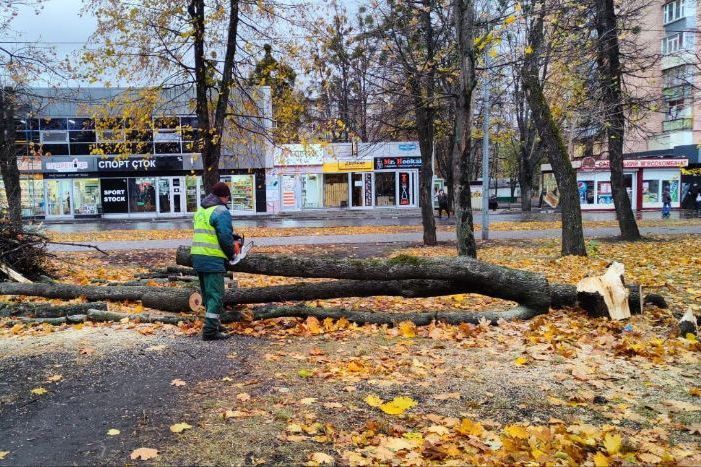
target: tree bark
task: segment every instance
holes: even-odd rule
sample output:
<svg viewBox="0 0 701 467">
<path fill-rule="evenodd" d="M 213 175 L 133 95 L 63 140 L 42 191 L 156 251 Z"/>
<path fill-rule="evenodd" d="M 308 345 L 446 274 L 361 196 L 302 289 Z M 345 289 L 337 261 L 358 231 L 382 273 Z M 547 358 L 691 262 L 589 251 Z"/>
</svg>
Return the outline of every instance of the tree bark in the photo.
<svg viewBox="0 0 701 467">
<path fill-rule="evenodd" d="M 474 25 L 474 7 L 473 0 L 453 0 L 453 5 L 458 53 L 460 64 L 460 76 L 456 107 L 454 144 L 452 157 L 454 178 L 452 189 L 454 196 L 454 208 L 456 224 L 456 235 L 458 255 L 476 258 L 477 250 L 474 234 L 473 216 L 471 204 L 470 173 L 470 167 L 472 119 L 472 95 L 476 82 L 475 78 Z"/>
<path fill-rule="evenodd" d="M 10 303 L 0 302 L 0 317 L 23 316 L 37 318 L 54 318 L 86 313 L 90 309 L 96 309 L 107 310 L 107 304 L 103 302 L 95 302 L 74 304 L 55 306 L 45 304 L 23 303 Z"/>
<path fill-rule="evenodd" d="M 203 182 L 206 193 L 211 193 L 211 187 L 219 181 L 219 166 L 226 115 L 229 104 L 230 91 L 233 84 L 233 73 L 234 59 L 237 46 L 237 35 L 239 16 L 239 0 L 229 0 L 229 20 L 224 57 L 221 73 L 221 79 L 217 79 L 214 75 L 216 65 L 208 61 L 205 51 L 206 35 L 205 0 L 190 0 L 188 6 L 188 12 L 193 29 L 193 44 L 196 104 L 196 111 L 200 132 L 199 146 L 201 150 L 203 165 Z M 216 96 L 214 104 L 210 107 L 210 94 L 213 90 Z M 213 115 L 209 114 L 213 107 Z"/>
<path fill-rule="evenodd" d="M 640 240 L 641 236 L 636 222 L 631 203 L 625 184 L 623 159 L 625 120 L 622 86 L 622 70 L 620 60 L 620 54 L 617 19 L 613 0 L 595 0 L 596 8 L 595 18 L 597 34 L 597 59 L 602 92 L 602 101 L 604 108 L 604 125 L 608 134 L 608 152 L 610 165 L 612 194 L 622 239 L 630 241 Z"/>
<path fill-rule="evenodd" d="M 538 58 L 544 41 L 543 34 L 543 18 L 542 13 L 536 18 L 529 35 L 529 45 L 532 52 L 526 55 L 522 71 L 523 83 L 536 126 L 541 139 L 540 144 L 546 153 L 556 179 L 560 193 L 560 200 L 562 224 L 562 255 L 587 256 L 584 240 L 580 202 L 577 188 L 576 173 L 572 167 L 560 130 L 552 115 L 549 105 L 546 100 L 540 79 Z"/>
<path fill-rule="evenodd" d="M 10 89 L 5 88 L 0 90 L 0 173 L 2 176 L 6 196 L 8 213 L 8 219 L 15 230 L 22 231 L 21 196 L 20 174 L 17 161 L 17 150 L 15 145 L 16 137 L 15 131 L 13 94 Z"/>
<path fill-rule="evenodd" d="M 17 283 L 3 282 L 0 286 L 0 295 L 22 295 L 69 300 L 82 297 L 89 301 L 141 301 L 143 306 L 160 310 L 178 312 L 190 310 L 189 300 L 194 290 L 180 287 L 117 286 L 83 286 L 54 283 L 49 284 L 43 283 L 21 284 Z"/>
</svg>

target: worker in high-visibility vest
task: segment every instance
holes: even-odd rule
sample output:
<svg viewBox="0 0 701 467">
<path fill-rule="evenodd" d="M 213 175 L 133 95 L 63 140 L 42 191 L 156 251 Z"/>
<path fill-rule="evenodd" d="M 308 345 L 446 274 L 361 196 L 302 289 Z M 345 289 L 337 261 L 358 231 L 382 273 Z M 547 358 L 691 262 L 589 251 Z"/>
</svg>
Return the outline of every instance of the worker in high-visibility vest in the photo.
<svg viewBox="0 0 701 467">
<path fill-rule="evenodd" d="M 206 310 L 202 336 L 203 340 L 217 340 L 229 338 L 220 322 L 220 314 L 222 310 L 225 287 L 224 278 L 227 263 L 234 255 L 234 242 L 232 222 L 232 217 L 227 206 L 231 199 L 231 193 L 229 188 L 225 183 L 219 182 L 212 187 L 211 193 L 202 200 L 200 208 L 194 216 L 194 232 L 191 249 L 192 264 L 198 275 L 203 302 Z"/>
</svg>

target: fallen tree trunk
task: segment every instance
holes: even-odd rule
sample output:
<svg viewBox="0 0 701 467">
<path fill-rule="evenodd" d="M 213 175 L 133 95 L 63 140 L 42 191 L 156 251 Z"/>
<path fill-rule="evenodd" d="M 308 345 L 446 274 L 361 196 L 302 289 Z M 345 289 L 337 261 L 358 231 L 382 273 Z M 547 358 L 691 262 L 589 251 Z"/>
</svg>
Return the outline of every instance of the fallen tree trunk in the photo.
<svg viewBox="0 0 701 467">
<path fill-rule="evenodd" d="M 283 256 L 253 255 L 247 257 L 234 266 L 229 266 L 230 270 L 249 273 L 293 277 L 350 279 L 368 281 L 379 281 L 417 279 L 424 279 L 451 281 L 460 283 L 461 293 L 476 293 L 515 302 L 538 312 L 546 312 L 550 306 L 550 285 L 543 275 L 490 264 L 466 257 L 446 258 L 423 258 L 400 256 L 386 260 L 321 259 Z M 177 252 L 176 261 L 180 266 L 191 266 L 191 259 L 188 247 L 180 247 Z"/>
<path fill-rule="evenodd" d="M 22 284 L 18 283 L 2 282 L 0 286 L 0 295 L 24 295 L 69 300 L 82 297 L 89 301 L 140 301 L 146 307 L 167 311 L 178 312 L 190 310 L 189 300 L 193 292 L 192 289 L 173 287 L 125 286 L 83 286 L 55 283 L 48 284 L 42 283 Z"/>
<path fill-rule="evenodd" d="M 107 310 L 107 304 L 104 302 L 96 302 L 72 304 L 57 306 L 44 304 L 28 303 L 12 303 L 0 302 L 0 317 L 5 317 L 20 316 L 34 318 L 56 318 L 87 313 L 88 309 L 94 309 Z"/>
<path fill-rule="evenodd" d="M 278 307 L 258 307 L 252 310 L 252 319 L 259 320 L 287 317 L 301 318 L 314 317 L 320 320 L 328 318 L 339 319 L 344 318 L 353 323 L 362 324 L 384 324 L 395 325 L 401 322 L 409 321 L 419 326 L 427 325 L 434 321 L 443 322 L 449 324 L 460 324 L 464 323 L 477 324 L 485 320 L 489 323 L 495 325 L 501 320 L 509 321 L 516 320 L 528 320 L 543 313 L 537 311 L 532 308 L 519 306 L 503 312 L 475 312 L 453 311 L 421 312 L 408 312 L 396 313 L 355 311 L 346 309 L 333 309 L 302 306 L 280 306 Z M 228 313 L 222 315 L 221 322 L 228 323 L 242 320 L 242 313 Z"/>
<path fill-rule="evenodd" d="M 86 321 L 101 322 L 120 322 L 126 319 L 130 321 L 136 321 L 144 323 L 157 323 L 177 325 L 182 322 L 192 322 L 196 318 L 189 316 L 158 316 L 145 313 L 137 314 L 132 314 L 113 312 L 96 309 L 89 309 L 86 314 L 80 314 L 49 318 L 38 318 L 22 317 L 4 322 L 5 325 L 9 327 L 18 324 L 49 324 L 53 325 L 72 324 L 78 324 Z"/>
</svg>

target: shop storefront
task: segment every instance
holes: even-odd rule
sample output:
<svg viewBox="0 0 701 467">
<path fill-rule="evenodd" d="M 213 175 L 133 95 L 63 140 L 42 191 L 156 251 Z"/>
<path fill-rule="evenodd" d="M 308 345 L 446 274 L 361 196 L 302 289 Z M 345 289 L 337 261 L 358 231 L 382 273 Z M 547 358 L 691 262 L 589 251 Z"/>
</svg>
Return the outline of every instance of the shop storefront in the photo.
<svg viewBox="0 0 701 467">
<path fill-rule="evenodd" d="M 624 159 L 624 178 L 627 190 L 634 210 L 662 209 L 662 194 L 668 190 L 672 200 L 672 208 L 679 208 L 681 199 L 681 169 L 689 164 L 687 159 L 657 158 L 653 159 Z M 611 183 L 611 175 L 608 160 L 595 160 L 591 158 L 586 158 L 581 161 L 573 161 L 573 165 L 577 170 L 577 181 L 580 203 L 583 210 L 614 210 Z M 542 175 L 542 190 L 544 201 L 552 207 L 556 207 L 559 201 L 557 188 L 554 177 L 549 165 L 544 165 Z"/>
<path fill-rule="evenodd" d="M 116 157 L 87 157 L 43 157 L 36 173 L 22 173 L 21 178 L 23 216 L 48 219 L 106 217 L 122 218 L 129 217 L 178 217 L 190 215 L 196 211 L 205 194 L 201 176 L 194 171 L 184 156 L 165 156 L 120 158 Z M 239 170 L 230 169 L 222 171 L 220 179 L 230 186 L 232 193 L 231 209 L 233 213 L 255 212 L 262 207 L 265 211 L 265 174 L 263 170 Z"/>
<path fill-rule="evenodd" d="M 352 209 L 361 209 L 391 207 L 416 207 L 418 203 L 418 171 L 421 165 L 421 158 L 414 155 L 405 157 L 393 155 L 382 157 L 370 157 L 383 153 L 397 154 L 397 151 L 383 151 L 388 147 L 399 146 L 404 147 L 406 151 L 416 150 L 416 143 L 380 143 L 380 145 L 366 145 L 370 150 L 362 151 L 363 155 L 344 154 L 345 160 L 334 159 L 340 151 L 326 150 L 334 156 L 322 156 L 322 149 L 316 146 L 288 145 L 280 150 L 276 156 L 275 176 L 279 177 L 280 206 L 283 211 L 326 208 L 333 209 L 347 208 Z"/>
</svg>

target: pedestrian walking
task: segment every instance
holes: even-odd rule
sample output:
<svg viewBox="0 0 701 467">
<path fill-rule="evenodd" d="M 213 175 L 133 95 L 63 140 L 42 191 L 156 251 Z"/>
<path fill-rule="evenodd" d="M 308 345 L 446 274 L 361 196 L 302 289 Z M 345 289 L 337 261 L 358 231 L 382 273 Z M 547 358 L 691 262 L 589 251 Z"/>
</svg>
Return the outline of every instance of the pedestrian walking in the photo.
<svg viewBox="0 0 701 467">
<path fill-rule="evenodd" d="M 444 190 L 440 189 L 437 195 L 438 207 L 438 215 L 439 219 L 442 218 L 442 211 L 445 211 L 448 219 L 450 217 L 450 213 L 448 203 L 448 197 Z"/>
<path fill-rule="evenodd" d="M 235 253 L 234 248 L 234 238 L 231 215 L 227 206 L 231 199 L 231 193 L 229 188 L 225 183 L 219 182 L 212 187 L 212 192 L 202 200 L 201 205 L 194 217 L 194 231 L 191 249 L 193 267 L 198 275 L 203 303 L 206 311 L 202 337 L 204 341 L 225 339 L 230 336 L 224 332 L 220 322 L 220 316 L 223 306 L 223 298 L 225 290 L 224 278 L 227 262 L 232 259 Z"/>
<path fill-rule="evenodd" d="M 695 206 L 697 213 L 701 214 L 701 189 L 697 194 L 695 200 Z"/>
<path fill-rule="evenodd" d="M 662 209 L 662 218 L 665 219 L 670 217 L 671 209 L 671 202 L 672 200 L 669 188 L 665 188 L 662 195 L 663 208 Z"/>
</svg>

